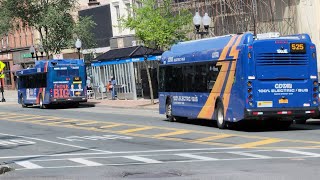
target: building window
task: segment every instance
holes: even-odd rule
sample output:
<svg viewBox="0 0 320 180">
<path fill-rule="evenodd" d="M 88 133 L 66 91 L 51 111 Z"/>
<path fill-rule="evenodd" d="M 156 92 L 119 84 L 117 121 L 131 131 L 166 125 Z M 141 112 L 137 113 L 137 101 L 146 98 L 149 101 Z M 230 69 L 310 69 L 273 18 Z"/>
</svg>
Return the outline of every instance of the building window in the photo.
<svg viewBox="0 0 320 180">
<path fill-rule="evenodd" d="M 10 67 L 10 63 L 8 62 L 4 62 L 6 66 L 5 67 L 3 70 L 3 72 L 5 75 L 5 80 L 4 78 L 5 82 L 5 85 L 12 85 L 11 76 Z"/>
<path fill-rule="evenodd" d="M 142 2 L 138 1 L 136 3 L 138 8 L 141 8 L 142 6 Z"/>
<path fill-rule="evenodd" d="M 129 16 L 131 16 L 131 10 L 130 3 L 126 3 L 125 5 L 126 7 L 128 17 Z"/>
<path fill-rule="evenodd" d="M 123 32 L 122 31 L 120 19 L 121 18 L 120 15 L 120 10 L 119 5 L 115 5 L 117 6 L 114 6 L 116 10 L 117 24 L 119 33 Z"/>
</svg>

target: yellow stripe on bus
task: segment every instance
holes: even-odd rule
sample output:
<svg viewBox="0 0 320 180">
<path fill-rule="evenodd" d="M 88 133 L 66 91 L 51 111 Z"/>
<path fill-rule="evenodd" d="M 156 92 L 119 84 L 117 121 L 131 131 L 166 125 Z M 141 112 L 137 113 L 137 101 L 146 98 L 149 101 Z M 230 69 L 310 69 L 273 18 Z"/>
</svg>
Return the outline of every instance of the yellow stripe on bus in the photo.
<svg viewBox="0 0 320 180">
<path fill-rule="evenodd" d="M 217 66 L 218 65 L 222 65 L 221 69 L 217 78 L 216 82 L 213 87 L 211 91 L 205 104 L 198 115 L 198 118 L 207 119 L 211 119 L 212 116 L 214 112 L 215 107 L 215 103 L 216 97 L 220 95 L 223 84 L 226 79 L 226 75 L 230 61 L 225 61 L 223 62 L 218 62 Z M 233 36 L 229 41 L 227 45 L 224 48 L 219 58 L 219 61 L 227 59 L 226 58 L 227 52 L 228 52 L 235 40 L 237 36 Z"/>
<path fill-rule="evenodd" d="M 229 71 L 229 74 L 226 86 L 223 97 L 224 113 L 225 117 L 229 105 L 231 89 L 235 78 L 235 73 L 236 65 L 239 53 L 239 50 L 237 50 L 237 47 L 240 43 L 243 35 L 241 35 L 237 40 L 237 41 L 233 47 L 232 48 L 229 56 L 233 56 L 234 61 L 232 61 L 232 65 Z"/>
</svg>

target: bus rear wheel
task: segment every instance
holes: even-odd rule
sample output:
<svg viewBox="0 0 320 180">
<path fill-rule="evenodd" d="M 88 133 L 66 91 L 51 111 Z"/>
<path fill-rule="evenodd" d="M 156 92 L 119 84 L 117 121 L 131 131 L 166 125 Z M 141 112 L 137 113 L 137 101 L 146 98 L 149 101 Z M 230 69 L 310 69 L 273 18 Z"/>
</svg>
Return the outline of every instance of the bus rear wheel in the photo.
<svg viewBox="0 0 320 180">
<path fill-rule="evenodd" d="M 166 114 L 168 121 L 173 122 L 175 121 L 175 119 L 173 115 L 172 114 L 172 105 L 170 101 L 168 103 L 167 101 L 166 108 Z"/>
<path fill-rule="evenodd" d="M 224 117 L 224 111 L 223 106 L 221 102 L 218 102 L 215 110 L 216 114 L 215 112 L 215 120 L 217 121 L 217 125 L 219 129 L 225 129 L 227 126 L 227 124 Z"/>
</svg>

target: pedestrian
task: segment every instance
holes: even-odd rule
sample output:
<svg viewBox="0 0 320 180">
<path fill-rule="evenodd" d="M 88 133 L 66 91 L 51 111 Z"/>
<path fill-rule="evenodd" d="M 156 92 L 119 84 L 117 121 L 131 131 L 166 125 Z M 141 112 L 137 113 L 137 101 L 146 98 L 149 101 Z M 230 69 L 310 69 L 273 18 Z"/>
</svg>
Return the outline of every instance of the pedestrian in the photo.
<svg viewBox="0 0 320 180">
<path fill-rule="evenodd" d="M 92 90 L 91 83 L 91 78 L 89 77 L 88 76 L 86 82 L 87 90 Z"/>
<path fill-rule="evenodd" d="M 111 88 L 112 100 L 115 100 L 116 93 L 115 86 L 117 83 L 114 77 L 112 75 L 110 79 L 111 83 L 110 81 L 111 85 Z"/>
</svg>

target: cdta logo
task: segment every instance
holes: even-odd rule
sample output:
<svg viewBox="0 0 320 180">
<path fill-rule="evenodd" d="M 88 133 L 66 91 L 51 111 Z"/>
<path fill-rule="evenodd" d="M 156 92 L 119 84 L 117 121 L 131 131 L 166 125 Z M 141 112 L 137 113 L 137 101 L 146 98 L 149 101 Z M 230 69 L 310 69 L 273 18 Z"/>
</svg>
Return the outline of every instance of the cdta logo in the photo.
<svg viewBox="0 0 320 180">
<path fill-rule="evenodd" d="M 291 89 L 292 88 L 292 84 L 275 84 L 275 88 L 279 89 L 283 89 L 286 88 Z"/>
</svg>

